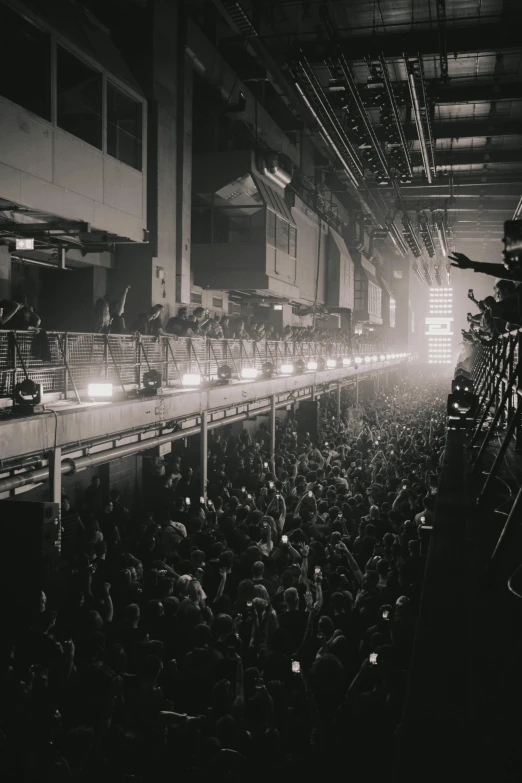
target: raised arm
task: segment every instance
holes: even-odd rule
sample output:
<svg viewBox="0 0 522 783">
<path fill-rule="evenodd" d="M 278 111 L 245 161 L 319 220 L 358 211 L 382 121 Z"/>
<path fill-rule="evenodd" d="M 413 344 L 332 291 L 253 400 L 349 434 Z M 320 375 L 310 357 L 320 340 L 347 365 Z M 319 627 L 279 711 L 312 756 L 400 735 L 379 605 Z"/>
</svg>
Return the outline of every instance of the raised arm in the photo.
<svg viewBox="0 0 522 783">
<path fill-rule="evenodd" d="M 129 289 L 130 291 L 131 286 L 127 285 L 118 303 L 116 313 L 118 316 L 122 316 L 124 312 L 125 308 L 126 299 Z"/>
</svg>

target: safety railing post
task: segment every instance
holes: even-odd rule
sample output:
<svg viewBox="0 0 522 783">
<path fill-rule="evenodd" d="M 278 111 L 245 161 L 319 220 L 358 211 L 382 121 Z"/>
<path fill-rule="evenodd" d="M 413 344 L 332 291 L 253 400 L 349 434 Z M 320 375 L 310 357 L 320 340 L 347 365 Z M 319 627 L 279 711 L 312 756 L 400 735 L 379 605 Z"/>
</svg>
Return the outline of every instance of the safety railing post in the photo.
<svg viewBox="0 0 522 783">
<path fill-rule="evenodd" d="M 63 350 L 64 372 L 64 382 L 63 387 L 64 399 L 67 399 L 68 395 L 69 387 L 68 389 L 69 376 L 68 367 L 70 366 L 69 355 L 69 336 L 67 332 L 65 332 L 63 340 Z M 58 340 L 59 342 L 59 335 Z"/>
</svg>

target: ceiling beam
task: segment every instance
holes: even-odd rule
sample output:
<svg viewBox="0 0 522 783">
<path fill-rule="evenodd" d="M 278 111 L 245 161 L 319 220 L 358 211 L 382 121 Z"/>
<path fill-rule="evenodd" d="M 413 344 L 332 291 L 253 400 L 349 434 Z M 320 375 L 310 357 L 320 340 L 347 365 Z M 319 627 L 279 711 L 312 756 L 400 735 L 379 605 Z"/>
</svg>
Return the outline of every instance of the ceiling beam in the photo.
<svg viewBox="0 0 522 783">
<path fill-rule="evenodd" d="M 491 119 L 483 120 L 478 119 L 457 121 L 453 120 L 434 122 L 433 127 L 433 136 L 437 139 L 485 138 L 495 136 L 522 135 L 522 122 L 508 119 L 493 121 Z M 402 126 L 407 140 L 409 141 L 418 139 L 415 123 L 409 123 Z M 384 140 L 384 130 L 380 126 L 376 128 L 379 139 Z"/>
<path fill-rule="evenodd" d="M 478 149 L 465 149 L 461 151 L 456 150 L 437 150 L 437 162 L 439 167 L 462 165 L 490 164 L 499 163 L 522 163 L 522 149 L 506 149 L 499 147 L 485 147 Z"/>
<path fill-rule="evenodd" d="M 437 105 L 473 102 L 491 102 L 507 100 L 522 100 L 522 83 L 518 81 L 513 81 L 505 83 L 496 83 L 492 82 L 480 83 L 465 83 L 459 84 L 454 81 L 448 86 L 441 85 L 433 86 L 431 92 L 431 97 Z"/>
<path fill-rule="evenodd" d="M 401 58 L 404 53 L 439 54 L 440 46 L 438 29 L 432 30 L 415 30 L 404 33 L 393 33 L 389 32 L 384 35 L 375 35 L 342 37 L 341 42 L 347 59 L 351 61 L 363 60 L 368 55 L 383 53 L 388 58 Z M 493 52 L 520 48 L 520 25 L 522 17 L 513 15 L 512 23 L 493 23 L 464 27 L 446 27 L 446 43 L 448 53 L 482 52 L 487 51 Z M 324 61 L 328 47 L 327 41 L 302 41 L 300 43 L 306 57 L 312 63 L 320 63 Z"/>
</svg>

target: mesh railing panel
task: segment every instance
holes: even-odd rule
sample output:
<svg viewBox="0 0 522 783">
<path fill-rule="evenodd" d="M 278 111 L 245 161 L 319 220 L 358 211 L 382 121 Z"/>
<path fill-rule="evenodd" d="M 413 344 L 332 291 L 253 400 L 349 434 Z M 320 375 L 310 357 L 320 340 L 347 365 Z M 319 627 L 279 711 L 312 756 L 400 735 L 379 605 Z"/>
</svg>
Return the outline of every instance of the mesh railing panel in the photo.
<svg viewBox="0 0 522 783">
<path fill-rule="evenodd" d="M 91 381 L 109 381 L 115 386 L 133 387 L 138 385 L 145 371 L 150 368 L 160 371 L 164 385 L 180 386 L 182 374 L 200 372 L 205 379 L 216 378 L 219 365 L 228 364 L 234 376 L 239 376 L 243 367 L 254 367 L 260 370 L 266 361 L 276 365 L 301 359 L 306 361 L 312 358 L 343 355 L 349 353 L 371 353 L 394 350 L 390 348 L 360 345 L 352 352 L 344 345 L 320 343 L 236 340 L 211 340 L 204 338 L 175 338 L 128 335 L 105 335 L 86 333 L 47 333 L 50 361 L 40 359 L 35 332 L 16 332 L 0 331 L 0 397 L 12 396 L 15 383 L 25 378 L 24 365 L 31 380 L 42 384 L 43 391 L 65 394 L 72 392 L 71 376 L 78 391 L 85 390 Z"/>
</svg>

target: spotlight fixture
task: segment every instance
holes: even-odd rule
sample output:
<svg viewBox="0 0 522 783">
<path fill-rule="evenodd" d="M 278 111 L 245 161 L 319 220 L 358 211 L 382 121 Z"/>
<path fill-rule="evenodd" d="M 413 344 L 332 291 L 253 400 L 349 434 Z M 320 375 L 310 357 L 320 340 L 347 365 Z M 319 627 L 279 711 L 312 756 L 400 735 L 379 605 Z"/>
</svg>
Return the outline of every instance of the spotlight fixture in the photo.
<svg viewBox="0 0 522 783">
<path fill-rule="evenodd" d="M 346 367 L 351 365 L 352 361 L 350 357 L 343 357 L 342 360 L 342 365 Z"/>
<path fill-rule="evenodd" d="M 337 365 L 337 363 L 335 359 L 327 359 L 326 364 L 327 368 L 335 368 Z"/>
<path fill-rule="evenodd" d="M 143 387 L 140 391 L 141 396 L 150 396 L 157 395 L 158 388 L 161 388 L 162 378 L 160 372 L 154 369 L 150 369 L 144 373 L 142 381 L 143 383 Z"/>
<path fill-rule="evenodd" d="M 365 356 L 364 359 L 365 363 L 370 363 L 372 360 L 370 356 Z"/>
<path fill-rule="evenodd" d="M 187 373 L 182 376 L 182 385 L 186 388 L 196 388 L 200 387 L 202 380 L 202 376 L 198 373 Z"/>
<path fill-rule="evenodd" d="M 378 357 L 374 355 L 374 356 L 371 357 L 371 361 L 373 362 L 377 362 L 378 361 Z"/>
<path fill-rule="evenodd" d="M 292 375 L 294 372 L 294 365 L 290 363 L 287 363 L 280 366 L 280 373 L 283 375 Z"/>
<path fill-rule="evenodd" d="M 263 377 L 268 379 L 272 377 L 275 371 L 274 365 L 270 362 L 267 362 L 262 365 L 262 370 L 261 370 Z"/>
<path fill-rule="evenodd" d="M 97 382 L 93 383 L 88 383 L 88 396 L 93 399 L 108 399 L 112 397 L 113 393 L 113 387 L 111 383 L 102 383 Z"/>
<path fill-rule="evenodd" d="M 255 380 L 258 376 L 259 372 L 257 368 L 253 367 L 244 367 L 241 371 L 241 378 L 244 380 Z"/>
<path fill-rule="evenodd" d="M 14 388 L 13 401 L 14 412 L 30 414 L 34 412 L 34 407 L 42 402 L 42 385 L 36 383 L 27 376 L 24 380 L 16 384 Z"/>
<path fill-rule="evenodd" d="M 383 362 L 386 360 L 386 356 L 381 354 L 380 357 L 380 361 Z"/>
<path fill-rule="evenodd" d="M 317 361 L 313 360 L 310 360 L 307 364 L 307 370 L 312 371 L 314 371 L 318 369 L 318 366 Z"/>
<path fill-rule="evenodd" d="M 359 365 L 363 363 L 363 358 L 358 356 L 357 355 L 354 359 L 354 363 L 355 365 Z"/>
<path fill-rule="evenodd" d="M 219 366 L 217 372 L 217 383 L 220 385 L 227 385 L 230 381 L 232 377 L 232 370 L 228 365 L 224 364 Z"/>
</svg>

